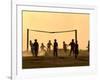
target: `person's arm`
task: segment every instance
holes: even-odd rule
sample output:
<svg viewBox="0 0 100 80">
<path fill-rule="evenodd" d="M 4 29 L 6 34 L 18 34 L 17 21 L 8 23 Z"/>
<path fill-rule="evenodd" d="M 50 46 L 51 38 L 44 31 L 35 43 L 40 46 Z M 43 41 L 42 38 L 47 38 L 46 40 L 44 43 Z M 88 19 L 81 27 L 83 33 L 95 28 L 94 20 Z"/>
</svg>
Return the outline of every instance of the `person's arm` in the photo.
<svg viewBox="0 0 100 80">
<path fill-rule="evenodd" d="M 58 47 L 58 42 L 57 44 L 57 49 Z"/>
<path fill-rule="evenodd" d="M 46 48 L 45 44 L 44 47 L 45 48 Z"/>
<path fill-rule="evenodd" d="M 51 46 L 53 46 L 51 42 L 50 45 Z"/>
<path fill-rule="evenodd" d="M 48 49 L 46 48 L 48 47 L 44 46 L 45 49 Z"/>
</svg>

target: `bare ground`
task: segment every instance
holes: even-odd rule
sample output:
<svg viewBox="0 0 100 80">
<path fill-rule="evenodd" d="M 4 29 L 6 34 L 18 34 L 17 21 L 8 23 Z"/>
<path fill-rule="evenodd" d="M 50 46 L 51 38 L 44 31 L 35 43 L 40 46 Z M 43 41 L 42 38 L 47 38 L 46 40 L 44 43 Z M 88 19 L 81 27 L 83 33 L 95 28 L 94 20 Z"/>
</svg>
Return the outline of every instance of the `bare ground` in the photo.
<svg viewBox="0 0 100 80">
<path fill-rule="evenodd" d="M 72 56 L 68 56 L 69 52 L 69 50 L 67 54 L 64 54 L 61 49 L 58 54 L 60 55 L 58 57 L 54 57 L 53 54 L 49 53 L 51 54 L 44 56 L 33 57 L 35 56 L 23 56 L 22 61 L 22 68 L 25 69 L 39 68 L 43 68 L 58 67 L 68 67 L 83 66 L 89 66 L 89 55 L 87 51 L 85 51 L 81 50 L 79 53 L 79 55 L 77 59 L 76 60 L 72 54 Z"/>
</svg>

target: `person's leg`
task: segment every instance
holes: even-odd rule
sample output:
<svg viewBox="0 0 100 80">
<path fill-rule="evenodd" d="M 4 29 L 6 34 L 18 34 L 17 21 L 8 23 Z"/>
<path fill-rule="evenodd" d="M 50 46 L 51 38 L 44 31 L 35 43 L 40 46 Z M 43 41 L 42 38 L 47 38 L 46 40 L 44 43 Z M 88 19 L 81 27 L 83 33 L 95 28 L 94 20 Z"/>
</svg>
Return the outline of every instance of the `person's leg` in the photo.
<svg viewBox="0 0 100 80">
<path fill-rule="evenodd" d="M 77 59 L 78 54 L 76 52 L 75 55 L 75 59 Z"/>
<path fill-rule="evenodd" d="M 71 48 L 69 56 L 71 56 L 72 50 Z"/>
<path fill-rule="evenodd" d="M 68 50 L 64 49 L 64 52 L 67 56 L 67 51 Z"/>
<path fill-rule="evenodd" d="M 58 56 L 57 51 L 58 50 L 55 51 L 56 57 Z"/>
<path fill-rule="evenodd" d="M 31 49 L 31 52 L 34 57 L 33 53 L 34 55 L 32 47 Z"/>
<path fill-rule="evenodd" d="M 36 58 L 37 56 L 37 50 L 36 52 Z"/>
<path fill-rule="evenodd" d="M 36 58 L 36 51 L 34 49 L 34 54 Z"/>
<path fill-rule="evenodd" d="M 35 50 L 35 57 L 37 57 L 37 50 Z"/>
<path fill-rule="evenodd" d="M 72 49 L 73 56 L 75 56 L 75 51 L 76 50 Z"/>
<path fill-rule="evenodd" d="M 44 49 L 44 53 L 45 57 L 47 55 L 47 51 L 48 50 Z"/>
<path fill-rule="evenodd" d="M 56 52 L 54 50 L 54 56 L 56 56 Z"/>
<path fill-rule="evenodd" d="M 31 54 L 32 52 L 32 47 L 31 49 Z"/>
<path fill-rule="evenodd" d="M 75 59 L 77 59 L 78 55 L 78 50 L 76 50 L 75 53 Z"/>
<path fill-rule="evenodd" d="M 67 56 L 67 50 L 66 48 L 65 53 Z"/>
<path fill-rule="evenodd" d="M 77 56 L 78 58 L 79 51 L 77 49 Z"/>
<path fill-rule="evenodd" d="M 74 53 L 73 52 L 75 59 L 77 59 L 77 54 L 76 49 Z"/>
<path fill-rule="evenodd" d="M 65 49 L 63 49 L 63 50 L 65 54 Z"/>
<path fill-rule="evenodd" d="M 50 48 L 48 48 L 48 52 L 50 55 Z"/>
<path fill-rule="evenodd" d="M 36 50 L 36 58 L 38 55 L 38 50 Z"/>
<path fill-rule="evenodd" d="M 77 59 L 77 54 L 75 52 L 75 59 Z"/>
<path fill-rule="evenodd" d="M 64 51 L 66 54 L 66 49 Z"/>
<path fill-rule="evenodd" d="M 51 52 L 51 48 L 49 48 L 49 55 Z"/>
</svg>

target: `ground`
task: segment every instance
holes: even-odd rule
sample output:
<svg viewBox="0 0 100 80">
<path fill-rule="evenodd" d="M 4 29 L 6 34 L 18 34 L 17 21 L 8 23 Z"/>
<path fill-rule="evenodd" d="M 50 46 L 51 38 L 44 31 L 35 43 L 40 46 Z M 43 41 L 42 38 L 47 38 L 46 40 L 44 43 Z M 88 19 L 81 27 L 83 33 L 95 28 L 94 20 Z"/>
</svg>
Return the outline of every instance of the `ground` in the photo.
<svg viewBox="0 0 100 80">
<path fill-rule="evenodd" d="M 44 56 L 40 56 L 36 57 L 32 56 L 31 53 L 32 52 L 23 52 L 24 54 L 22 58 L 22 68 L 25 69 L 39 68 L 43 68 L 58 67 L 68 67 L 83 66 L 89 66 L 89 55 L 87 51 L 88 50 L 81 50 L 79 51 L 79 55 L 77 59 L 75 59 L 73 55 L 69 56 L 68 57 L 69 51 L 65 54 L 62 50 L 59 50 L 58 54 L 60 55 L 58 57 L 54 57 L 52 53 L 51 51 L 51 53 Z M 30 54 L 29 56 L 24 55 L 26 54 Z"/>
</svg>

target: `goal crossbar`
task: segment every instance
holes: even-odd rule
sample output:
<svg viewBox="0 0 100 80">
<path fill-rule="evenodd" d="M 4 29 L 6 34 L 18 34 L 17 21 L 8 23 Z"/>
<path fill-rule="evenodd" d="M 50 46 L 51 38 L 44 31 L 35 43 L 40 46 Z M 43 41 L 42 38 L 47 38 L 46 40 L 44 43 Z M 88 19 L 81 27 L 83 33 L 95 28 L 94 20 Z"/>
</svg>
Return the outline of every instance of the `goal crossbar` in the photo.
<svg viewBox="0 0 100 80">
<path fill-rule="evenodd" d="M 76 30 L 72 30 L 62 31 L 57 31 L 51 32 L 53 31 L 47 31 L 35 30 L 30 29 L 29 31 L 39 32 L 48 33 L 61 33 L 68 32 L 72 32 Z"/>
</svg>

